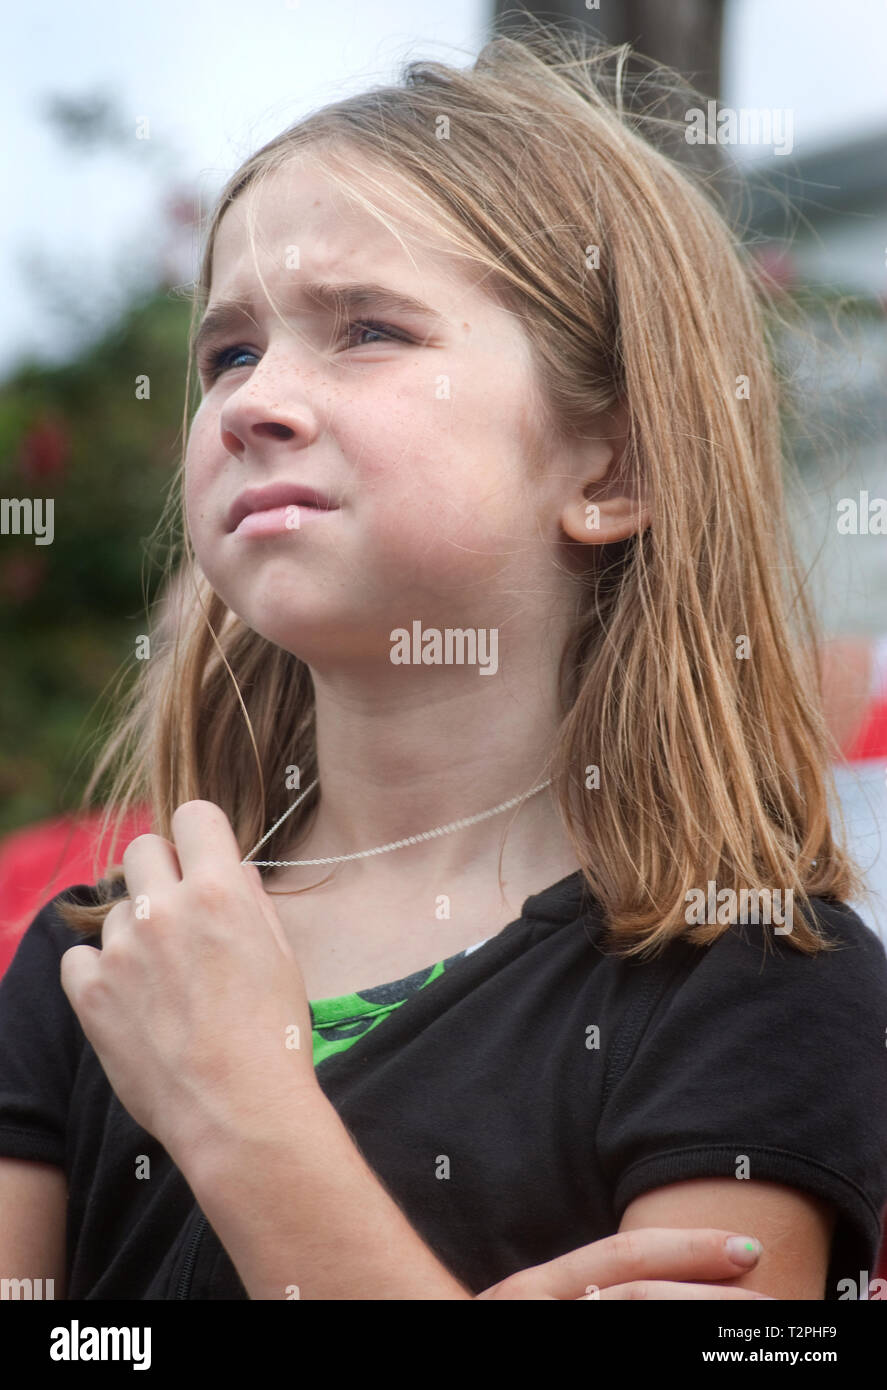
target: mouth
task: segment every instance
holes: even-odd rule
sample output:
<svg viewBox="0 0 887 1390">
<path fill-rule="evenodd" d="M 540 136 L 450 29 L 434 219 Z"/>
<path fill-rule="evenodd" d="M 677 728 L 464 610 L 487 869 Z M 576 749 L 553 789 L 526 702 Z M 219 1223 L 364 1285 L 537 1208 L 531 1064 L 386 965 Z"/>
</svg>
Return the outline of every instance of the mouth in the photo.
<svg viewBox="0 0 887 1390">
<path fill-rule="evenodd" d="M 236 498 L 228 511 L 227 528 L 230 533 L 259 534 L 262 527 L 276 529 L 282 525 L 286 529 L 299 529 L 302 515 L 316 517 L 340 509 L 328 495 L 310 486 L 280 482 L 261 488 L 247 489 Z"/>
<path fill-rule="evenodd" d="M 295 504 L 287 504 L 286 506 L 252 511 L 243 517 L 233 532 L 236 536 L 256 537 L 280 535 L 302 530 L 306 526 L 322 523 L 322 519 L 331 517 L 338 513 L 339 508 L 333 507 L 325 508 Z"/>
</svg>

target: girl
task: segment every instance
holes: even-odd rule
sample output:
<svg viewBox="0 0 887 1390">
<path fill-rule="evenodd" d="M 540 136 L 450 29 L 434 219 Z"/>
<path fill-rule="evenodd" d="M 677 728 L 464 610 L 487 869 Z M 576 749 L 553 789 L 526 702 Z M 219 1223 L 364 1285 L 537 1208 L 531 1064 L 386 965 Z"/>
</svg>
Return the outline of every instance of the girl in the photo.
<svg viewBox="0 0 887 1390">
<path fill-rule="evenodd" d="M 784 519 L 779 405 L 767 318 L 747 259 L 707 194 L 625 109 L 624 52 L 540 32 L 488 44 L 470 70 L 413 62 L 404 82 L 324 107 L 261 149 L 229 180 L 211 220 L 195 305 L 199 394 L 183 457 L 185 562 L 174 639 L 156 650 L 96 778 L 121 755 L 112 801 L 117 816 L 149 796 L 156 833 L 135 837 L 102 882 L 64 892 L 35 917 L 0 988 L 3 1269 L 55 1275 L 69 1298 L 851 1297 L 874 1265 L 887 1186 L 887 964 L 880 941 L 842 901 L 863 887 L 827 816 L 829 746 L 818 695 L 816 632 Z"/>
</svg>

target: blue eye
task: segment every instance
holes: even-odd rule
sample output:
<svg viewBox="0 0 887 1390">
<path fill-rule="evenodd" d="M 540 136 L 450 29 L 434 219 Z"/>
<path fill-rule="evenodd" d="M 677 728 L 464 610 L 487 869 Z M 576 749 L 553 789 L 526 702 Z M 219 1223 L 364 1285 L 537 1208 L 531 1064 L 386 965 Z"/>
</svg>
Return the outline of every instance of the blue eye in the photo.
<svg viewBox="0 0 887 1390">
<path fill-rule="evenodd" d="M 363 332 L 368 332 L 402 341 L 408 341 L 407 335 L 399 332 L 388 324 L 372 320 L 363 320 L 350 323 L 349 328 L 356 328 Z"/>
<path fill-rule="evenodd" d="M 201 368 L 212 381 L 225 370 L 233 365 L 233 360 L 243 355 L 257 356 L 248 350 L 236 345 L 235 346 L 211 351 L 206 358 Z"/>
<path fill-rule="evenodd" d="M 236 344 L 231 346 L 217 349 L 209 349 L 203 356 L 199 363 L 199 370 L 209 381 L 213 381 L 226 370 L 234 368 L 236 359 L 242 356 L 258 356 L 253 351 Z M 348 328 L 350 341 L 352 331 L 356 329 L 361 333 L 368 333 L 398 341 L 409 342 L 410 338 L 386 323 L 372 320 L 349 321 Z M 374 345 L 370 343 L 357 345 Z"/>
</svg>

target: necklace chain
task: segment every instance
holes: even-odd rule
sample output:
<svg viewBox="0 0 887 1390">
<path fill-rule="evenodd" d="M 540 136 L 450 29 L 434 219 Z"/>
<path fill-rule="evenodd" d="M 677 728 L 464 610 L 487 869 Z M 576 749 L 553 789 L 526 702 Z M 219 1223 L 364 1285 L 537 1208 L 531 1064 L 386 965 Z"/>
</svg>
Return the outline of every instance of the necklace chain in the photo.
<svg viewBox="0 0 887 1390">
<path fill-rule="evenodd" d="M 315 866 L 348 861 L 388 852 L 469 826 L 504 811 L 542 790 L 552 782 L 551 777 L 528 792 L 504 802 L 489 810 L 467 818 L 462 818 L 440 827 L 371 849 L 346 855 L 291 861 L 253 861 L 252 856 L 270 837 L 317 784 L 317 778 L 309 786 L 257 843 L 241 863 L 253 862 L 257 867 Z"/>
</svg>

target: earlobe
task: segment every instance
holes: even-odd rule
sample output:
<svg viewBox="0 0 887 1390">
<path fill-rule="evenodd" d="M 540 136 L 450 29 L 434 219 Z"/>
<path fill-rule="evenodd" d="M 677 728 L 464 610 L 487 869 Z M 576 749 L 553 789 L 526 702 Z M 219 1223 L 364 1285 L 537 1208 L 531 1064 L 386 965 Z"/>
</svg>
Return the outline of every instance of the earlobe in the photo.
<svg viewBox="0 0 887 1390">
<path fill-rule="evenodd" d="M 601 545 L 621 540 L 646 528 L 650 521 L 648 511 L 630 497 L 609 497 L 599 502 L 588 501 L 581 492 L 569 500 L 563 507 L 560 520 L 562 528 L 570 539 L 581 543 Z"/>
<path fill-rule="evenodd" d="M 638 484 L 630 482 L 625 475 L 625 460 L 630 430 L 630 417 L 627 405 L 620 403 L 597 417 L 593 434 L 583 438 L 578 473 L 573 473 L 575 489 L 563 505 L 560 518 L 562 528 L 570 539 L 583 544 L 602 545 L 622 540 L 644 530 L 651 522 L 650 514 L 642 499 L 635 495 Z"/>
</svg>

